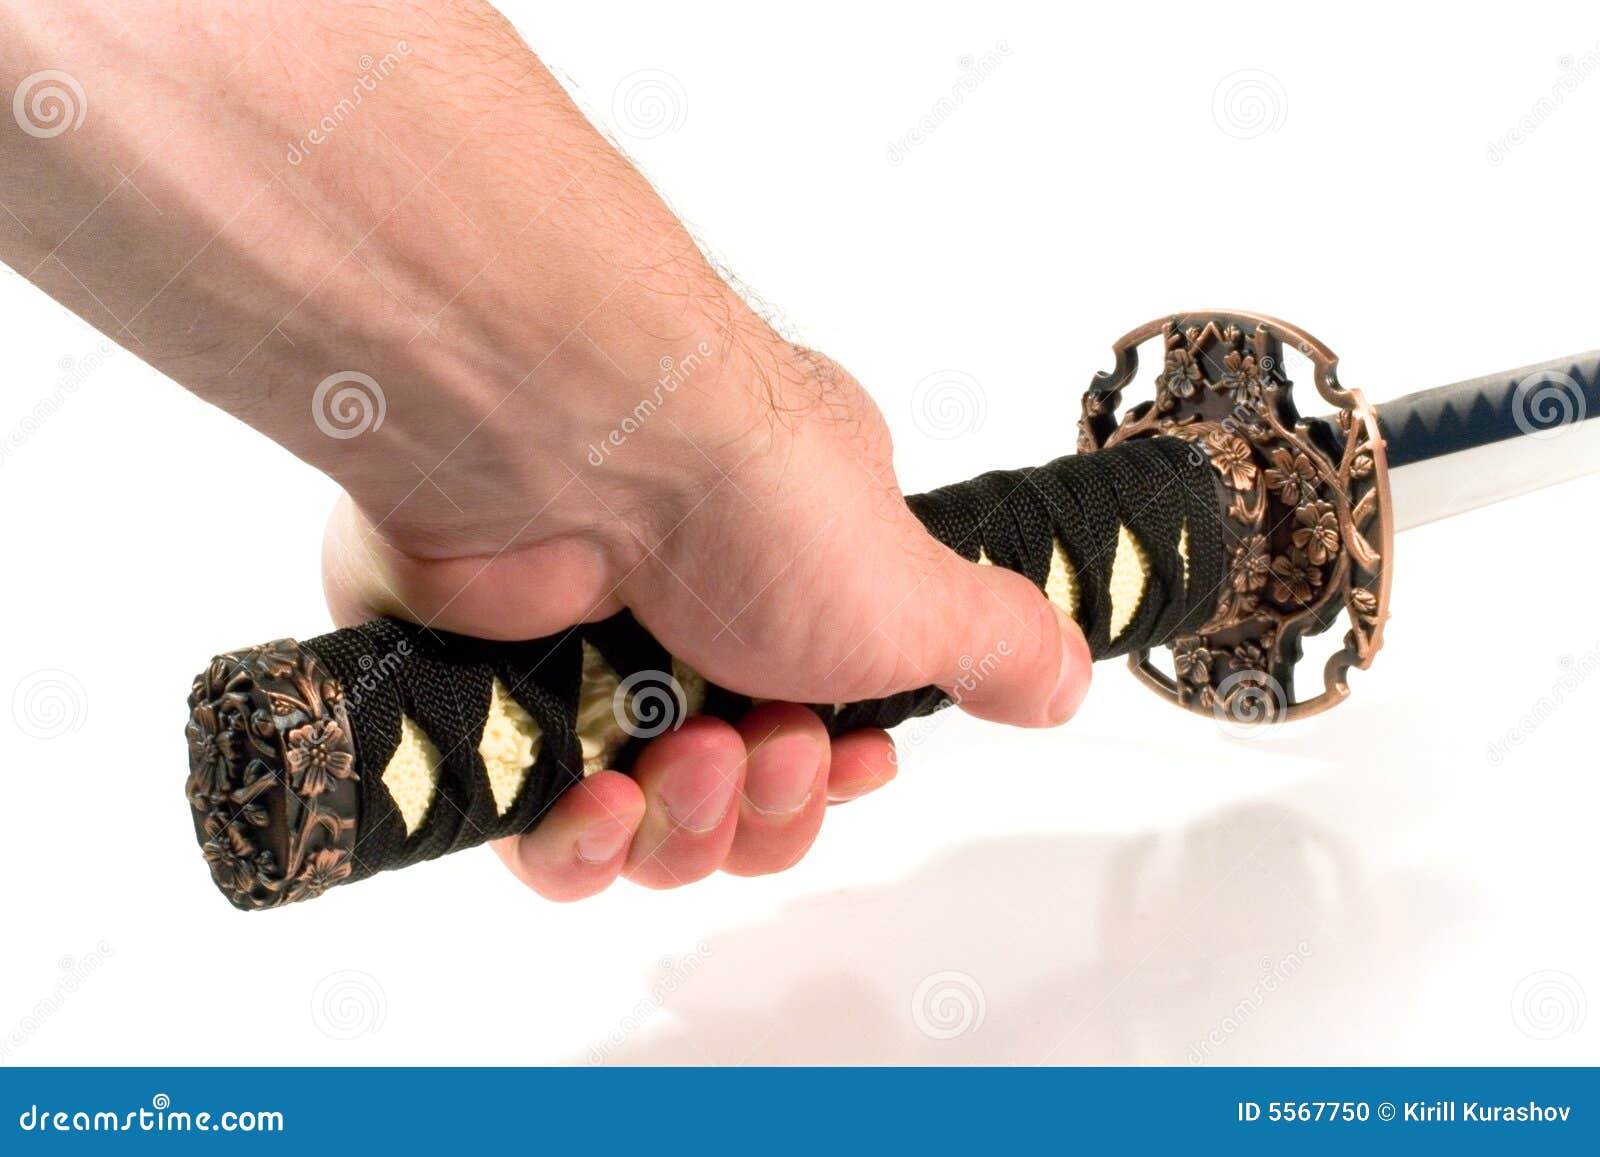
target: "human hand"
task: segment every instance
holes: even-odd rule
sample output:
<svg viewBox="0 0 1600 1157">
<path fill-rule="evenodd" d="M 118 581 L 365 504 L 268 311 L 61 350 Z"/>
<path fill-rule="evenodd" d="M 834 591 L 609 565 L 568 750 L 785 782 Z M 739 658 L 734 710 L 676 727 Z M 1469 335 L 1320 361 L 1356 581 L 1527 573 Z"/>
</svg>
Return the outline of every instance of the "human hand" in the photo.
<svg viewBox="0 0 1600 1157">
<path fill-rule="evenodd" d="M 329 602 L 342 622 L 384 611 L 465 633 L 501 638 L 540 637 L 627 606 L 676 655 L 715 683 L 767 700 L 736 726 L 701 718 L 649 744 L 630 777 L 601 771 L 500 852 L 525 882 L 556 899 L 590 895 L 622 873 L 651 887 L 684 883 L 721 868 L 747 875 L 788 867 L 812 844 L 828 800 L 859 797 L 893 777 L 893 746 L 882 732 L 826 738 L 817 716 L 794 703 L 849 701 L 961 678 L 961 662 L 1006 645 L 1007 660 L 961 698 L 964 709 L 1006 722 L 1037 726 L 1066 718 L 1086 690 L 1090 663 L 1080 632 L 1019 575 L 966 563 L 925 534 L 901 501 L 883 418 L 851 378 L 828 360 L 782 342 L 721 278 L 642 177 L 594 131 L 543 66 L 484 4 L 242 6 L 224 11 L 197 1 L 161 6 L 171 34 L 136 44 L 99 9 L 63 23 L 29 5 L 1 13 L 0 78 L 10 87 L 46 66 L 81 78 L 93 112 L 80 129 L 44 137 L 17 130 L 0 135 L 10 225 L 0 219 L 0 256 L 159 369 L 253 425 L 340 482 L 350 496 L 331 522 L 325 554 Z M 373 384 L 385 420 L 342 430 L 319 387 L 354 370 Z"/>
<path fill-rule="evenodd" d="M 502 546 L 487 554 L 423 558 L 349 502 L 330 521 L 325 563 L 330 604 L 343 624 L 391 613 L 479 637 L 515 639 L 550 635 L 627 607 L 674 655 L 717 684 L 770 699 L 733 725 L 702 716 L 648 743 L 631 777 L 602 770 L 566 794 L 532 832 L 497 841 L 496 848 L 518 877 L 545 896 L 567 900 L 594 894 L 620 875 L 651 887 L 678 887 L 720 869 L 746 876 L 782 870 L 797 862 L 815 840 L 827 805 L 863 796 L 894 777 L 892 740 L 882 731 L 859 731 L 830 740 L 818 716 L 799 704 L 876 698 L 934 683 L 952 689 L 979 656 L 1000 652 L 1007 659 L 957 697 L 974 714 L 1022 725 L 1058 723 L 1073 713 L 1087 687 L 1090 662 L 1080 631 L 1019 575 L 966 562 L 932 539 L 911 515 L 893 478 L 887 429 L 875 406 L 854 381 L 828 360 L 755 332 L 736 340 L 725 330 L 719 350 L 704 341 L 693 363 L 703 397 L 668 397 L 620 443 L 592 456 L 581 446 L 539 445 L 571 471 L 557 493 L 466 497 L 463 518 Z M 755 398 L 749 429 L 731 436 L 722 418 Z M 597 440 L 619 419 L 601 403 L 587 422 Z M 483 462 L 464 476 L 506 477 L 515 464 Z M 458 450 L 469 459 L 516 440 L 487 438 Z M 609 468 L 627 475 L 629 459 L 645 473 L 631 482 L 605 476 Z M 451 534 L 449 519 L 418 542 Z"/>
</svg>

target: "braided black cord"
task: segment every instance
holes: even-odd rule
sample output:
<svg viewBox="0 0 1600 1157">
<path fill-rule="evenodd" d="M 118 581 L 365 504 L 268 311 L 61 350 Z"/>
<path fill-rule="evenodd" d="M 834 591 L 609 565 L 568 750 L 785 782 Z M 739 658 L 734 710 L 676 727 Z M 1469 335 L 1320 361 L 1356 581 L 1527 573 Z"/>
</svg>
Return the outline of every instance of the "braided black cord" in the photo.
<svg viewBox="0 0 1600 1157">
<path fill-rule="evenodd" d="M 344 688 L 362 789 L 353 878 L 425 860 L 531 827 L 584 772 L 576 724 L 584 642 L 595 648 L 623 681 L 640 672 L 671 672 L 671 657 L 627 612 L 546 639 L 520 643 L 489 643 L 386 618 L 306 641 Z M 1045 587 L 1058 541 L 1077 579 L 1077 616 L 1096 660 L 1156 645 L 1201 624 L 1214 608 L 1226 565 L 1215 473 L 1192 445 L 1178 439 L 1150 437 L 1091 455 L 1065 457 L 1035 469 L 995 472 L 907 500 L 932 535 L 969 561 L 982 556 Z M 539 725 L 543 735 L 538 757 L 516 799 L 503 815 L 498 814 L 478 750 L 496 678 Z M 442 753 L 436 798 L 421 828 L 410 835 L 381 778 L 400 740 L 402 714 L 410 717 Z M 833 735 L 868 726 L 887 728 L 947 705 L 945 694 L 931 687 L 879 700 L 818 709 Z M 1113 637 L 1111 580 L 1121 527 L 1126 527 L 1143 550 L 1147 567 L 1143 594 L 1128 624 Z M 705 713 L 733 719 L 749 707 L 748 698 L 712 687 L 703 708 Z M 625 771 L 643 741 L 634 739 L 610 763 Z"/>
</svg>

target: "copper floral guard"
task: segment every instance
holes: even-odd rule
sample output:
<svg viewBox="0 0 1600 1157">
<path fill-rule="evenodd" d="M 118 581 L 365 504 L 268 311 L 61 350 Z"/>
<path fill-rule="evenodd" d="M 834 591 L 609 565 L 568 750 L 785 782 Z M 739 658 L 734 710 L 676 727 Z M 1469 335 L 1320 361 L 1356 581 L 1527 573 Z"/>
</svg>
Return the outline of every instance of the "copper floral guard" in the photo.
<svg viewBox="0 0 1600 1157">
<path fill-rule="evenodd" d="M 1393 527 L 1383 443 L 1374 411 L 1358 391 L 1338 384 L 1336 356 L 1317 339 L 1279 320 L 1239 312 L 1203 312 L 1157 320 L 1128 333 L 1114 345 L 1115 368 L 1096 376 L 1083 399 L 1079 452 L 1099 450 L 1128 439 L 1161 435 L 1185 439 L 1215 467 L 1219 514 L 1232 558 L 1212 618 L 1194 635 L 1173 640 L 1173 675 L 1157 669 L 1148 649 L 1130 656 L 1130 666 L 1147 685 L 1182 706 L 1241 724 L 1289 721 L 1326 709 L 1348 696 L 1348 670 L 1368 667 L 1381 644 L 1388 608 Z M 1307 698 L 1296 695 L 1295 668 L 1302 665 L 1303 640 L 1332 628 L 1342 616 L 1349 624 L 1342 646 L 1326 661 L 1320 690 Z M 1334 409 L 1332 416 L 1305 420 L 1296 409 L 1284 361 L 1285 349 L 1297 351 L 1311 364 L 1317 393 Z M 1138 372 L 1140 347 L 1160 341 L 1161 367 L 1154 380 L 1154 395 L 1116 416 Z"/>
</svg>

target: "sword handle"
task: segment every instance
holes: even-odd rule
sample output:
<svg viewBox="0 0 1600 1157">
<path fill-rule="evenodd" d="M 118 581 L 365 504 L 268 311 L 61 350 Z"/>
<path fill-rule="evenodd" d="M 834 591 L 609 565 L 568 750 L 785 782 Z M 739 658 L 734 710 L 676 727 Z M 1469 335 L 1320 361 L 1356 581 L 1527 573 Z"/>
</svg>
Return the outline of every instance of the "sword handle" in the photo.
<svg viewBox="0 0 1600 1157">
<path fill-rule="evenodd" d="M 250 911 L 315 897 L 328 888 L 527 830 L 586 773 L 605 767 L 627 770 L 641 745 L 696 712 L 734 720 L 751 705 L 745 696 L 704 683 L 625 613 L 544 639 L 518 643 L 488 642 L 384 618 L 298 643 L 288 639 L 220 655 L 195 680 L 190 696 L 188 793 L 197 835 L 217 885 L 237 907 Z M 1033 469 L 995 472 L 907 500 L 933 536 L 967 560 L 1003 566 L 1025 575 L 1083 627 L 1095 659 L 1136 652 L 1197 632 L 1216 612 L 1231 556 L 1220 512 L 1233 497 L 1221 468 L 1193 438 L 1157 436 L 1133 439 Z M 945 693 L 930 687 L 871 702 L 815 706 L 832 735 L 867 727 L 886 728 L 949 705 Z M 971 678 L 982 679 L 998 655 L 975 660 Z"/>
<path fill-rule="evenodd" d="M 1334 353 L 1304 331 L 1260 314 L 1208 311 L 1157 318 L 1118 339 L 1113 370 L 1096 376 L 1084 397 L 1077 454 L 1031 470 L 992 473 L 907 500 L 931 534 L 968 560 L 1008 567 L 1026 576 L 1081 625 L 1095 659 L 1128 653 L 1136 675 L 1168 700 L 1231 726 L 1291 720 L 1328 708 L 1348 696 L 1347 671 L 1372 663 L 1388 613 L 1393 527 L 1384 439 L 1371 406 L 1339 382 Z M 588 771 L 629 768 L 641 744 L 696 712 L 735 719 L 751 702 L 733 691 L 707 685 L 625 614 L 529 643 L 488 643 L 386 618 L 298 643 L 288 639 L 218 656 L 195 681 L 189 698 L 190 798 L 196 831 L 218 887 L 241 909 L 269 908 L 319 895 L 328 888 L 528 829 Z M 949 704 L 941 690 L 926 688 L 876 701 L 815 706 L 831 733 L 897 724 Z M 1295 695 L 1303 641 L 1343 620 L 1350 624 L 1342 645 L 1323 664 L 1320 694 Z M 1327 418 L 1302 419 L 1283 365 L 1290 349 L 1310 362 L 1316 394 L 1336 411 Z M 1118 411 L 1137 374 L 1141 346 L 1159 343 L 1153 398 Z M 1150 649 L 1165 643 L 1173 647 L 1172 676 L 1151 665 Z M 976 660 L 971 678 L 980 680 L 1003 655 Z"/>
</svg>

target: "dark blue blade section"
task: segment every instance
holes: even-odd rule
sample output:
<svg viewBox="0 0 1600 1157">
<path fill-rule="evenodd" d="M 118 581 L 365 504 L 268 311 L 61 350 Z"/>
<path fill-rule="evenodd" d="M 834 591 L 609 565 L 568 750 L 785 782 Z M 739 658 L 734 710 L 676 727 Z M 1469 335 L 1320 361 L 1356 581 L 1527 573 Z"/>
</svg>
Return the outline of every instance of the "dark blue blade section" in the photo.
<svg viewBox="0 0 1600 1157">
<path fill-rule="evenodd" d="M 1386 458 L 1391 469 L 1523 435 L 1543 433 L 1576 422 L 1600 418 L 1600 350 L 1416 393 L 1378 406 L 1377 415 L 1386 444 Z"/>
</svg>

